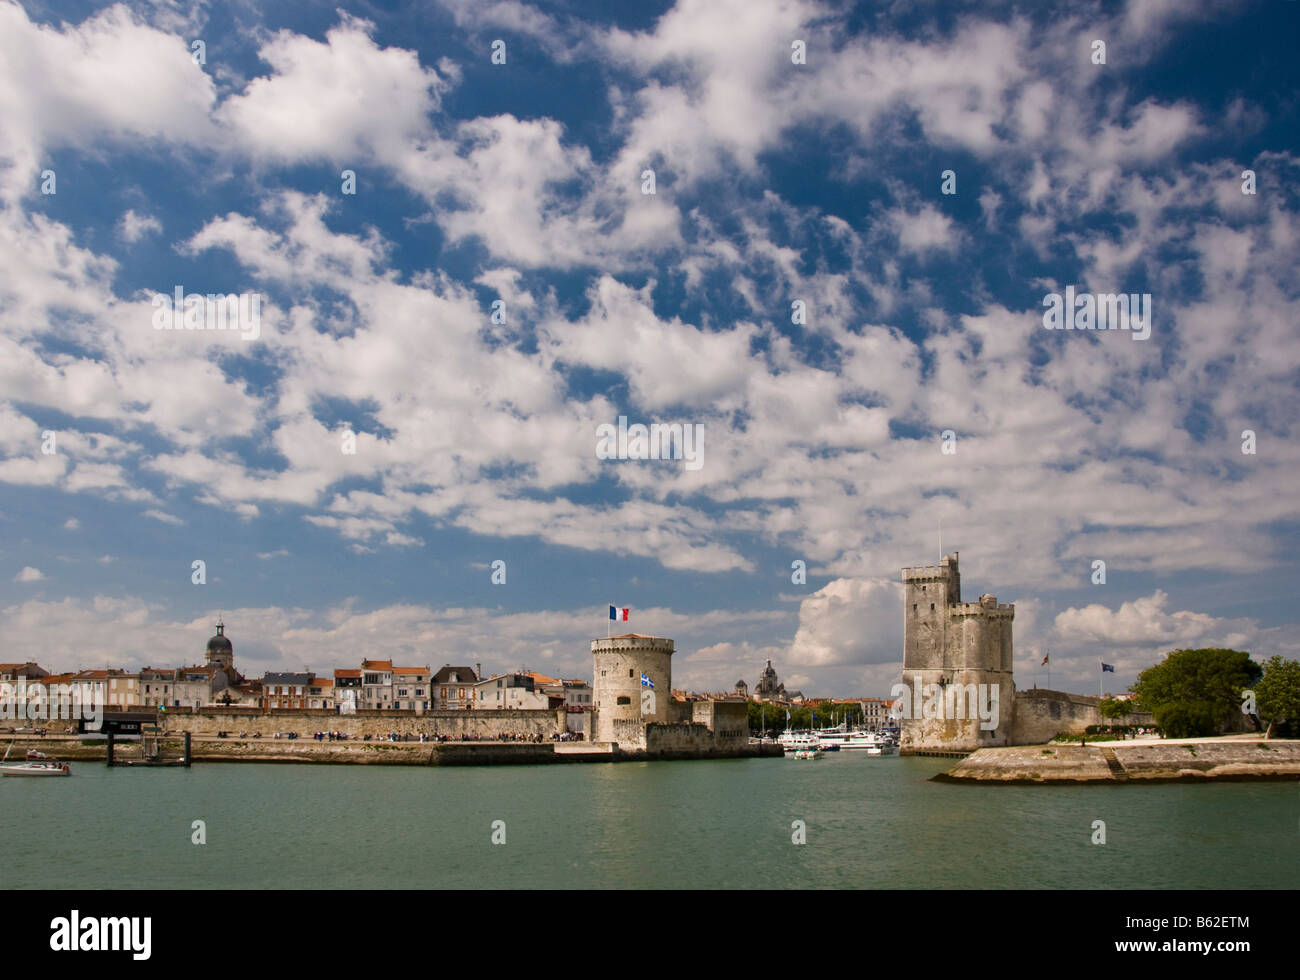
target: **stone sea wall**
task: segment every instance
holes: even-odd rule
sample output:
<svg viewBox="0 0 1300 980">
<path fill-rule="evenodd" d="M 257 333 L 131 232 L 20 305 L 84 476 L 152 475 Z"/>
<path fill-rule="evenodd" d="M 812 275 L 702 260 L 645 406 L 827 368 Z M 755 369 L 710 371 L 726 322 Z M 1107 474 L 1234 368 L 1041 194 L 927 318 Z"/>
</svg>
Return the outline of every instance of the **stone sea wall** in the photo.
<svg viewBox="0 0 1300 980">
<path fill-rule="evenodd" d="M 980 749 L 934 779 L 942 781 L 987 784 L 1060 784 L 1265 779 L 1300 778 L 1300 740 L 1254 740 L 1224 739 L 1189 742 L 1100 742 L 1083 745 L 1059 745 Z"/>
<path fill-rule="evenodd" d="M 214 735 L 219 731 L 257 733 L 265 737 L 276 732 L 293 732 L 306 738 L 318 731 L 344 732 L 349 738 L 380 737 L 391 733 L 459 736 L 468 735 L 490 740 L 507 734 L 541 735 L 545 737 L 566 731 L 566 713 L 564 709 L 546 710 L 454 710 L 432 711 L 417 715 L 410 712 L 373 710 L 345 716 L 329 710 L 275 710 L 265 713 L 253 708 L 224 708 L 206 707 L 196 711 L 174 710 L 160 716 L 160 724 L 169 732 L 189 731 L 195 734 Z"/>
<path fill-rule="evenodd" d="M 235 738 L 193 737 L 192 758 L 195 766 L 208 762 L 256 762 L 383 765 L 477 765 L 628 761 L 646 759 L 743 757 L 780 755 L 780 746 L 743 746 L 726 751 L 706 747 L 677 733 L 657 742 L 654 753 L 637 746 L 626 749 L 603 743 L 571 742 L 399 742 L 350 740 L 339 742 L 319 742 L 313 739 Z M 60 761 L 104 764 L 107 750 L 104 740 L 83 741 L 75 736 L 19 736 L 13 741 L 9 762 L 22 762 L 28 748 L 35 748 Z M 140 742 L 118 742 L 114 753 L 119 764 L 143 760 Z M 166 759 L 178 759 L 183 753 L 183 740 L 174 736 L 161 740 Z"/>
</svg>

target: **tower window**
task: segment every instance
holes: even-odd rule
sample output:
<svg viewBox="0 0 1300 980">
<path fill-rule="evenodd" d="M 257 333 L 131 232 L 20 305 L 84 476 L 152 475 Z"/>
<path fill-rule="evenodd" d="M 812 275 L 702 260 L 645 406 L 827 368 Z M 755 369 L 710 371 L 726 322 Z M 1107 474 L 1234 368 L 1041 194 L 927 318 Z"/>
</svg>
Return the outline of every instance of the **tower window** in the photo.
<svg viewBox="0 0 1300 980">
<path fill-rule="evenodd" d="M 629 668 L 629 678 L 631 678 L 634 676 L 633 673 L 633 669 Z"/>
<path fill-rule="evenodd" d="M 936 604 L 932 603 L 930 605 L 930 609 L 932 612 L 935 608 L 935 605 Z"/>
<path fill-rule="evenodd" d="M 919 605 L 914 603 L 913 606 L 913 611 L 917 611 Z"/>
<path fill-rule="evenodd" d="M 630 697 L 626 696 L 619 696 L 617 699 L 617 705 L 630 705 L 631 701 Z"/>
</svg>

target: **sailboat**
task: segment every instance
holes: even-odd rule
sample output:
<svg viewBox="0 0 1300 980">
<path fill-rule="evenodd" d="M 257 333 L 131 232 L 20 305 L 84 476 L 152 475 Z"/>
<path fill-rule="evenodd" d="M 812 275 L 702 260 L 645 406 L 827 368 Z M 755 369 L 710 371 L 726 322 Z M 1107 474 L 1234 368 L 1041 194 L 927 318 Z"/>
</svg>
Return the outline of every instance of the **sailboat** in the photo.
<svg viewBox="0 0 1300 980">
<path fill-rule="evenodd" d="M 54 776 L 69 776 L 71 773 L 69 764 L 55 761 L 34 761 L 5 765 L 13 745 L 13 740 L 6 750 L 4 758 L 0 762 L 0 774 L 6 777 L 11 776 L 39 777 Z"/>
</svg>

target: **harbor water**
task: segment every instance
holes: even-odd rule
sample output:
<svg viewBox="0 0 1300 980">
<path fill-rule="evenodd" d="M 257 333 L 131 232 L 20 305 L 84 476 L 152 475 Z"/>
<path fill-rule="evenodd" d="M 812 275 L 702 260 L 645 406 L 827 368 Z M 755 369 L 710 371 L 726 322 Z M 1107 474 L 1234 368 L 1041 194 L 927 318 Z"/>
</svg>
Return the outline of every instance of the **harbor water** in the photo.
<svg viewBox="0 0 1300 980">
<path fill-rule="evenodd" d="M 75 762 L 71 779 L 0 779 L 0 828 L 10 845 L 7 888 L 730 888 L 1055 888 L 1294 888 L 1300 866 L 1300 786 L 1297 781 L 1115 786 L 963 786 L 928 781 L 953 761 L 841 752 L 817 760 L 769 759 L 520 766 L 434 767 L 202 763 L 186 769 L 127 769 Z"/>
</svg>

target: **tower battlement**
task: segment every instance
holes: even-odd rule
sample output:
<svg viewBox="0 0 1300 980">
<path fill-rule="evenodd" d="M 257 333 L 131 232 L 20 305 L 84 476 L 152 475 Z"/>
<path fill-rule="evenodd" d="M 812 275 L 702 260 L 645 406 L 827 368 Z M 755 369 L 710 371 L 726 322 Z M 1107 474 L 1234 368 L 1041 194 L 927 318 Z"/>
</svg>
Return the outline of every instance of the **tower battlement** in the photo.
<svg viewBox="0 0 1300 980">
<path fill-rule="evenodd" d="M 959 554 L 955 552 L 950 556 L 944 556 L 938 565 L 931 565 L 904 567 L 902 571 L 902 577 L 904 582 L 941 580 L 946 579 L 953 575 L 958 574 L 958 566 Z"/>
</svg>

